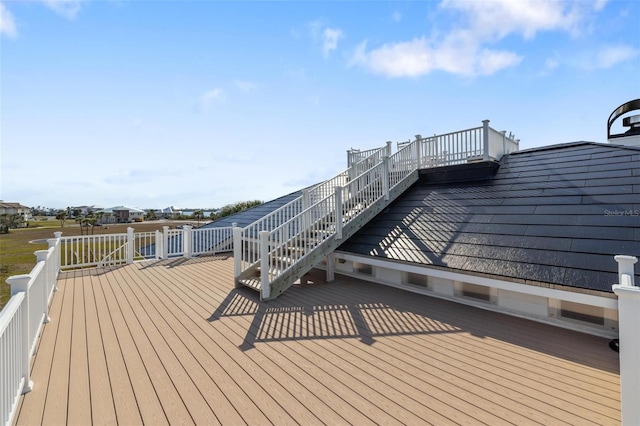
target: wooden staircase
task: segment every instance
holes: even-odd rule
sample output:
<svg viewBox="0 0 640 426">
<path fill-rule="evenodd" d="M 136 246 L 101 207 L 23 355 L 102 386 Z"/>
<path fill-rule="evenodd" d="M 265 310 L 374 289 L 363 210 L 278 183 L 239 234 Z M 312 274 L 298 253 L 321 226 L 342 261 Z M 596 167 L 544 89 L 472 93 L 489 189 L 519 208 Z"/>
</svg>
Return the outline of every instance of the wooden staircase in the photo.
<svg viewBox="0 0 640 426">
<path fill-rule="evenodd" d="M 417 166 L 407 159 L 415 156 L 416 145 L 408 145 L 389 158 L 390 146 L 381 149 L 353 164 L 350 169 L 323 183 L 302 196 L 300 212 L 276 223 L 272 220 L 275 226 L 267 227 L 263 221 L 259 224 L 253 224 L 242 230 L 238 230 L 234 240 L 234 255 L 236 263 L 236 283 L 260 292 L 262 300 L 269 300 L 278 296 L 331 253 L 347 238 L 351 236 L 387 206 L 418 179 Z"/>
<path fill-rule="evenodd" d="M 270 300 L 278 296 L 331 253 L 346 239 L 354 234 L 418 180 L 418 170 L 422 168 L 437 167 L 481 161 L 497 161 L 504 154 L 518 150 L 518 140 L 488 127 L 489 120 L 483 120 L 483 126 L 460 131 L 424 138 L 417 134 L 415 140 L 398 144 L 398 151 L 391 156 L 391 142 L 384 147 L 367 151 L 349 151 L 348 169 L 306 192 L 300 197 L 243 229 L 235 229 L 233 240 L 236 283 L 259 291 L 262 300 Z"/>
</svg>

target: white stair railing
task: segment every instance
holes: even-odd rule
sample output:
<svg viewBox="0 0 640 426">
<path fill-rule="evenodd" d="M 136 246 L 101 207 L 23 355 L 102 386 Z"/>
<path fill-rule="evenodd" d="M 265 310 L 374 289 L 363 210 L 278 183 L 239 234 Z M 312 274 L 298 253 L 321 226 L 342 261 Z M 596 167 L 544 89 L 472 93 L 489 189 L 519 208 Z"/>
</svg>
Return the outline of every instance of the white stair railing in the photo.
<svg viewBox="0 0 640 426">
<path fill-rule="evenodd" d="M 385 156 L 382 161 L 344 185 L 335 187 L 333 193 L 306 209 L 299 215 L 270 232 L 264 231 L 258 240 L 261 245 L 258 252 L 267 253 L 267 258 L 260 258 L 261 272 L 261 295 L 264 300 L 271 297 L 271 283 L 286 273 L 304 258 L 311 255 L 330 238 L 342 238 L 342 229 L 361 214 L 382 198 L 389 199 L 389 192 L 418 168 L 415 153 L 420 140 L 415 140 L 390 157 Z"/>
<path fill-rule="evenodd" d="M 387 143 L 384 147 L 368 150 L 364 156 L 353 162 L 348 169 L 306 191 L 300 196 L 240 230 L 236 230 L 237 234 L 234 238 L 235 256 L 234 255 L 235 265 L 234 269 L 236 277 L 256 266 L 260 259 L 260 232 L 265 231 L 272 231 L 293 218 L 299 215 L 310 206 L 319 202 L 334 193 L 336 187 L 346 185 L 353 176 L 357 176 L 365 170 L 366 165 L 380 162 L 386 153 L 390 153 L 390 143 Z M 301 232 L 305 226 L 301 224 L 302 228 L 298 228 L 295 232 Z M 291 224 L 289 231 L 294 232 L 291 228 Z"/>
<path fill-rule="evenodd" d="M 489 120 L 484 120 L 481 127 L 425 138 L 417 135 L 415 141 L 406 143 L 393 155 L 383 155 L 372 167 L 353 176 L 341 174 L 321 185 L 322 189 L 316 192 L 319 199 L 295 217 L 270 231 L 266 230 L 255 234 L 255 245 L 252 266 L 259 264 L 262 299 L 271 298 L 271 283 L 292 269 L 307 256 L 311 256 L 324 242 L 331 238 L 341 239 L 344 226 L 355 220 L 380 200 L 390 201 L 390 192 L 403 183 L 420 168 L 458 164 L 482 160 L 498 160 L 505 153 L 517 150 L 518 141 L 505 136 L 505 132 L 497 132 L 488 126 Z M 382 154 L 389 154 L 391 146 L 389 142 Z M 495 134 L 500 135 L 500 140 L 496 140 Z"/>
</svg>

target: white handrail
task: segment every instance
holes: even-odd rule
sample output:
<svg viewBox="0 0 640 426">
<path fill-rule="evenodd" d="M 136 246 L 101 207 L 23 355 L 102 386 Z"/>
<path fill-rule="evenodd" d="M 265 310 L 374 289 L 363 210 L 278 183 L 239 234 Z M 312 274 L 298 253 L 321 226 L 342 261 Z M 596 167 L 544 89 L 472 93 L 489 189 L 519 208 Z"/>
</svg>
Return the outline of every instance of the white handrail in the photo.
<svg viewBox="0 0 640 426">
<path fill-rule="evenodd" d="M 271 231 L 301 214 L 306 209 L 333 194 L 336 186 L 344 186 L 355 176 L 359 175 L 363 171 L 371 167 L 371 164 L 379 163 L 390 148 L 389 143 L 383 147 L 369 150 L 359 153 L 363 158 L 356 162 L 352 163 L 348 169 L 306 191 L 300 196 L 242 229 L 240 240 L 235 243 L 241 246 L 239 251 L 240 259 L 236 259 L 237 269 L 241 273 L 248 270 L 257 264 L 260 258 L 260 241 L 259 236 L 261 231 Z"/>
<path fill-rule="evenodd" d="M 32 387 L 30 376 L 30 359 L 34 352 L 38 337 L 44 324 L 49 321 L 49 304 L 54 290 L 59 268 L 60 238 L 48 240 L 49 249 L 36 251 L 37 263 L 29 274 L 12 276 L 7 279 L 7 283 L 11 286 L 12 297 L 0 313 L 0 376 L 3 380 L 0 384 L 0 424 L 11 424 L 21 395 L 30 391 Z"/>
</svg>

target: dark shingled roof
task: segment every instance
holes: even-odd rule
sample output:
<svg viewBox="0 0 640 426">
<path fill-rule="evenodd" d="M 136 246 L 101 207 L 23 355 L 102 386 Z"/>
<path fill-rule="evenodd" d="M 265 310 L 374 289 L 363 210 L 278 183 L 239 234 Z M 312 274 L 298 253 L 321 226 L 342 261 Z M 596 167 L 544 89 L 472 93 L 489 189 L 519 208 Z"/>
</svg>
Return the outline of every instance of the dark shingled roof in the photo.
<svg viewBox="0 0 640 426">
<path fill-rule="evenodd" d="M 302 189 L 271 201 L 266 202 L 250 209 L 221 218 L 201 227 L 202 228 L 230 227 L 235 222 L 240 227 L 245 227 L 265 216 L 277 209 L 302 195 Z"/>
<path fill-rule="evenodd" d="M 592 142 L 577 142 L 517 152 L 503 157 L 494 176 L 480 180 L 460 182 L 470 175 L 460 166 L 422 171 L 419 181 L 338 249 L 343 251 L 395 260 L 449 268 L 455 271 L 478 273 L 520 281 L 555 284 L 611 292 L 611 285 L 617 282 L 617 264 L 612 257 L 617 254 L 640 256 L 640 149 Z"/>
</svg>

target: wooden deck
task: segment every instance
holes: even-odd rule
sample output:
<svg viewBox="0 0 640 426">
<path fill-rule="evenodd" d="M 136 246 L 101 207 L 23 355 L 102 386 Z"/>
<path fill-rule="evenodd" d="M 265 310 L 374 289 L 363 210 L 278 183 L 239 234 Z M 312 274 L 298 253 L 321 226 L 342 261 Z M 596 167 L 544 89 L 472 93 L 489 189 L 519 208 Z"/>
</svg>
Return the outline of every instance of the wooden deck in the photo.
<svg viewBox="0 0 640 426">
<path fill-rule="evenodd" d="M 218 256 L 132 264 L 124 267 L 63 273 L 52 304 L 51 322 L 45 326 L 33 367 L 34 390 L 24 397 L 17 416 L 16 424 L 126 424 L 360 424 L 620 424 L 618 355 L 608 348 L 608 340 L 339 276 L 335 283 L 322 283 L 322 273 L 313 276 L 311 284 L 295 286 L 275 301 L 260 304 L 258 294 L 248 289 L 233 289 L 232 257 Z"/>
</svg>

